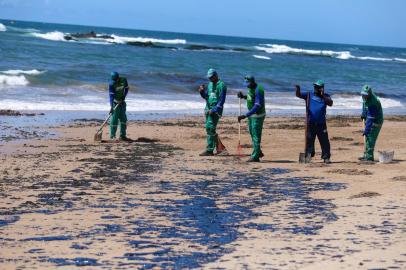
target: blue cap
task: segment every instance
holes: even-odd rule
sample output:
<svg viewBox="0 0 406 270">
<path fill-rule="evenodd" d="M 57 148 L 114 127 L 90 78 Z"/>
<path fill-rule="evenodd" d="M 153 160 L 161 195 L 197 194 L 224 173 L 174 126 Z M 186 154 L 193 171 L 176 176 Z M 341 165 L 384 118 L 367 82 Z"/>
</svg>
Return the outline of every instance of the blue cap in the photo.
<svg viewBox="0 0 406 270">
<path fill-rule="evenodd" d="M 111 79 L 115 81 L 118 77 L 119 79 L 119 73 L 114 71 L 115 72 L 111 72 Z"/>
<path fill-rule="evenodd" d="M 361 94 L 363 96 L 367 96 L 371 93 L 372 89 L 370 86 L 366 85 L 364 85 L 362 89 Z"/>
<path fill-rule="evenodd" d="M 324 87 L 324 81 L 322 80 L 318 80 L 312 85 L 320 87 Z"/>
<path fill-rule="evenodd" d="M 217 75 L 217 71 L 215 69 L 211 68 L 210 68 L 207 73 L 207 78 L 209 79 L 214 76 Z"/>
</svg>

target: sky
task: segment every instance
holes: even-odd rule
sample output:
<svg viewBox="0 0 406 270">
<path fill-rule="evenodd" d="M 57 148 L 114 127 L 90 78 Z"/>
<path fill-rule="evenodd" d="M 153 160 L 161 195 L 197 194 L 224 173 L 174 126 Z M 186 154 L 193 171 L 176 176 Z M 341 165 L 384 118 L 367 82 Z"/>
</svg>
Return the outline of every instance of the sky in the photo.
<svg viewBox="0 0 406 270">
<path fill-rule="evenodd" d="M 401 47 L 406 48 L 406 0 L 252 0 L 248 1 L 236 0 L 86 0 L 0 0 L 0 18 L 18 20 L 115 27 L 135 29 L 208 34 L 308 41 Z"/>
</svg>

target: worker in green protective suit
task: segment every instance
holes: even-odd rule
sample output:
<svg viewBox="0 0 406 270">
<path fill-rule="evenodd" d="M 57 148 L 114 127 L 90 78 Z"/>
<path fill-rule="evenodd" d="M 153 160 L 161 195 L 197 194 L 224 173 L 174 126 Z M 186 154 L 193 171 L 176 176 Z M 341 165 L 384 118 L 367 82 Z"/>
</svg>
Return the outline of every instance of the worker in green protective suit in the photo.
<svg viewBox="0 0 406 270">
<path fill-rule="evenodd" d="M 252 141 L 253 147 L 253 151 L 250 158 L 247 162 L 260 162 L 260 158 L 264 157 L 261 147 L 261 141 L 263 125 L 266 114 L 265 107 L 265 95 L 264 88 L 260 85 L 255 82 L 255 78 L 251 75 L 247 75 L 244 79 L 244 84 L 248 89 L 247 95 L 245 95 L 241 92 L 238 93 L 238 98 L 247 100 L 247 107 L 249 111 L 246 114 L 238 116 L 238 122 L 248 117 L 248 123 L 249 131 Z"/>
<path fill-rule="evenodd" d="M 365 85 L 362 89 L 361 93 L 363 100 L 363 105 L 361 118 L 365 121 L 365 128 L 363 132 L 363 136 L 365 136 L 365 147 L 363 156 L 358 159 L 364 161 L 374 161 L 374 150 L 377 139 L 384 121 L 382 108 L 380 100 L 368 85 Z"/>
<path fill-rule="evenodd" d="M 204 85 L 199 86 L 199 92 L 202 98 L 206 100 L 205 115 L 206 122 L 205 124 L 207 136 L 207 145 L 206 150 L 199 156 L 210 156 L 214 155 L 214 150 L 219 142 L 218 135 L 216 131 L 217 125 L 221 117 L 223 112 L 223 108 L 226 98 L 227 88 L 224 82 L 220 80 L 216 70 L 210 68 L 207 73 L 207 79 L 210 81 L 207 87 Z M 225 147 L 222 151 L 226 152 Z M 221 152 L 217 152 L 217 154 L 221 154 Z"/>
<path fill-rule="evenodd" d="M 126 78 L 122 77 L 121 78 L 117 72 L 111 72 L 111 81 L 109 85 L 109 90 L 110 104 L 111 108 L 110 113 L 112 113 L 112 117 L 110 123 L 110 139 L 115 139 L 118 125 L 118 122 L 120 122 L 120 140 L 125 141 L 129 140 L 126 135 L 127 120 L 126 111 L 126 104 L 125 99 L 128 93 L 129 88 L 128 83 Z M 118 105 L 115 110 L 116 105 Z"/>
</svg>

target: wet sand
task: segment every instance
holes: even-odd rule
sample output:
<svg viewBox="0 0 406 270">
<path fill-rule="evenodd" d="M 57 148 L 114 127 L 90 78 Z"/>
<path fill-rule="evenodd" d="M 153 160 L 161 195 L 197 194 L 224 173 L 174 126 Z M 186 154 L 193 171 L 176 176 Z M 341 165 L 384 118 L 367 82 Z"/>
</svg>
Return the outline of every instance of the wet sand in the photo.
<svg viewBox="0 0 406 270">
<path fill-rule="evenodd" d="M 240 157 L 236 155 L 238 126 L 233 118 L 222 118 L 218 130 L 222 140 L 229 150 L 231 156 L 198 157 L 205 145 L 203 117 L 181 119 L 130 122 L 128 136 L 137 141 L 130 143 L 105 142 L 93 143 L 93 136 L 99 121 L 78 121 L 66 126 L 56 127 L 48 132 L 61 135 L 53 138 L 38 138 L 0 143 L 0 269 L 75 269 L 134 269 L 166 268 L 247 269 L 406 269 L 406 119 L 402 117 L 390 117 L 385 123 L 378 141 L 377 150 L 395 149 L 395 161 L 390 164 L 365 164 L 357 162 L 357 158 L 362 152 L 361 124 L 357 118 L 337 117 L 328 120 L 332 151 L 332 164 L 324 165 L 317 156 L 311 164 L 297 164 L 298 155 L 303 149 L 303 120 L 299 118 L 267 118 L 263 135 L 263 150 L 265 157 L 261 163 L 249 164 L 245 162 L 248 156 Z M 250 154 L 250 141 L 244 122 L 242 140 L 244 154 Z"/>
</svg>

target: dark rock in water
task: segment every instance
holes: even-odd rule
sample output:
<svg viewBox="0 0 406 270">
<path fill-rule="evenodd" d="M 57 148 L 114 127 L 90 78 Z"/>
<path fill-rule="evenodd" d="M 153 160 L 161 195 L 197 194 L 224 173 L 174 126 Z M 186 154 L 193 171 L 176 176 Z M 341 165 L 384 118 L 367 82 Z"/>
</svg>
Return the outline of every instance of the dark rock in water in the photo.
<svg viewBox="0 0 406 270">
<path fill-rule="evenodd" d="M 96 38 L 107 39 L 115 39 L 111 36 L 109 35 L 97 35 Z"/>
<path fill-rule="evenodd" d="M 20 112 L 11 110 L 0 110 L 0 115 L 3 116 L 21 116 L 22 114 Z"/>
<path fill-rule="evenodd" d="M 213 47 L 204 45 L 192 44 L 193 45 L 186 46 L 185 49 L 188 50 L 211 50 L 228 51 L 234 51 L 239 52 L 250 51 L 249 49 L 241 48 L 228 48 L 216 46 Z"/>
<path fill-rule="evenodd" d="M 228 49 L 221 47 L 213 47 L 202 45 L 188 45 L 190 46 L 186 46 L 185 49 L 190 50 L 220 50 L 224 51 Z"/>
<path fill-rule="evenodd" d="M 76 38 L 97 38 L 97 34 L 93 31 L 86 33 L 79 33 L 71 34 L 71 37 Z"/>
<path fill-rule="evenodd" d="M 249 51 L 253 51 L 245 48 L 233 48 L 233 51 L 244 52 Z"/>
<path fill-rule="evenodd" d="M 44 113 L 37 114 L 33 113 L 22 113 L 18 111 L 10 110 L 0 110 L 0 116 L 29 116 L 44 115 Z"/>
<path fill-rule="evenodd" d="M 165 46 L 156 44 L 150 41 L 146 42 L 131 41 L 126 43 L 128 45 L 142 47 L 159 48 L 174 49 L 178 49 L 175 47 Z"/>
<path fill-rule="evenodd" d="M 73 36 L 66 35 L 65 34 L 64 39 L 68 41 L 75 40 L 77 40 L 72 37 Z"/>
<path fill-rule="evenodd" d="M 108 35 L 100 35 L 94 32 L 95 31 L 91 31 L 87 33 L 77 33 L 66 35 L 64 36 L 65 40 L 72 40 L 81 39 L 92 38 L 109 39 L 114 39 L 112 36 Z"/>
</svg>

